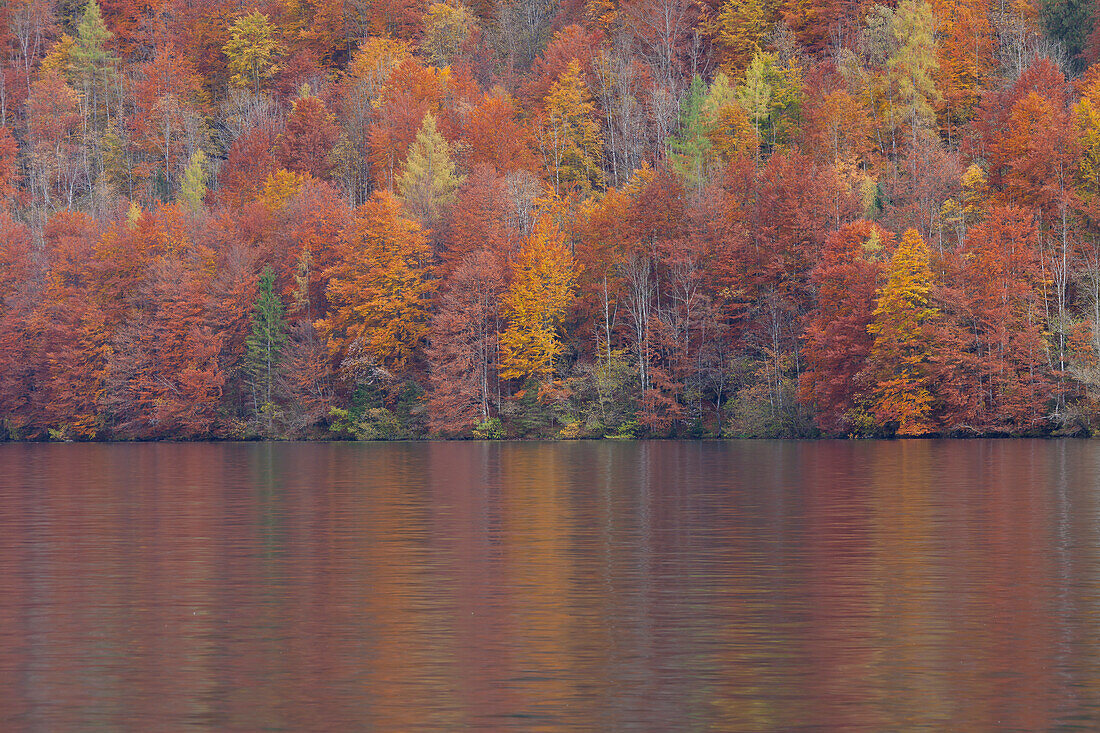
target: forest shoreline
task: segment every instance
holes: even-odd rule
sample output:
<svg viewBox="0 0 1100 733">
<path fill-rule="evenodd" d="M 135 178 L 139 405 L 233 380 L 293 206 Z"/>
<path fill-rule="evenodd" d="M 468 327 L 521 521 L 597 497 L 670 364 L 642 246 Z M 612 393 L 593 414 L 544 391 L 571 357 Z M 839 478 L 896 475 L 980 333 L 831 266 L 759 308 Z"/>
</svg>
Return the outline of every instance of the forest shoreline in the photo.
<svg viewBox="0 0 1100 733">
<path fill-rule="evenodd" d="M 779 441 L 790 442 L 814 442 L 819 441 L 852 442 L 929 441 L 973 441 L 977 440 L 1022 441 L 1038 440 L 1047 441 L 1069 440 L 1082 441 L 1095 440 L 1099 437 L 1081 433 L 1061 435 L 1008 435 L 1003 434 L 896 436 L 833 436 L 705 437 L 575 438 L 505 438 L 493 439 L 436 437 L 356 440 L 325 438 L 257 438 L 253 439 L 215 438 L 192 439 L 180 438 L 83 440 L 21 439 L 0 440 L 0 445 L 124 445 L 155 444 L 199 444 L 222 445 L 241 444 L 367 444 L 472 443 L 555 443 L 642 443 L 646 442 L 719 443 Z"/>
<path fill-rule="evenodd" d="M 291 2 L 76 0 L 0 0 L 0 436 L 34 441 L 468 438 L 567 439 L 1100 435 L 1100 31 L 1096 3 L 886 3 L 600 0 Z"/>
</svg>

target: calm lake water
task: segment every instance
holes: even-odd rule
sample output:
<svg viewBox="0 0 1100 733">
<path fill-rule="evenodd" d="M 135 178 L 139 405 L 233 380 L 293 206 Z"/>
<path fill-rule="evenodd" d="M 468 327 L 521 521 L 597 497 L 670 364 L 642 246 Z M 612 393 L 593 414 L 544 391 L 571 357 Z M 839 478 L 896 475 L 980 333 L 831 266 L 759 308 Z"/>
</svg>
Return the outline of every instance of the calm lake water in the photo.
<svg viewBox="0 0 1100 733">
<path fill-rule="evenodd" d="M 781 442 L 0 445 L 0 731 L 176 730 L 633 730 L 682 731 L 1097 729 L 1100 721 L 1100 442 L 1072 441 Z"/>
</svg>

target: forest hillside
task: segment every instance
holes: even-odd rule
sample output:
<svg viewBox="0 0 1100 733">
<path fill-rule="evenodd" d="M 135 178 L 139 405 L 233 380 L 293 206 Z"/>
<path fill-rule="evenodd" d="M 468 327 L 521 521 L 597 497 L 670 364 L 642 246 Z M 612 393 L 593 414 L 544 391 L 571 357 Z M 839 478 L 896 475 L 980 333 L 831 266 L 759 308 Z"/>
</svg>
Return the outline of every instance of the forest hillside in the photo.
<svg viewBox="0 0 1100 733">
<path fill-rule="evenodd" d="M 1100 63 L 1100 27 L 1090 0 L 901 0 L 469 0 L 3 0 L 0 4 L 0 440 L 480 437 L 743 437 L 1092 434 L 1100 428 Z"/>
</svg>

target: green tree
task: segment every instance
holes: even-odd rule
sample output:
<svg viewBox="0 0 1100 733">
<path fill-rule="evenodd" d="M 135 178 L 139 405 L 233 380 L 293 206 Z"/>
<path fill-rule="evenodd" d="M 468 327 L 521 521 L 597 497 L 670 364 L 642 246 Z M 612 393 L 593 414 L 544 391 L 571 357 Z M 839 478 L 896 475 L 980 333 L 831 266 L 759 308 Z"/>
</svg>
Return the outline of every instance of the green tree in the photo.
<svg viewBox="0 0 1100 733">
<path fill-rule="evenodd" d="M 234 85 L 246 88 L 251 87 L 255 94 L 259 94 L 262 84 L 273 76 L 277 68 L 273 62 L 281 50 L 275 36 L 275 28 L 270 22 L 267 16 L 257 11 L 236 18 L 230 28 L 231 38 L 223 48 L 229 60 L 229 70 L 232 74 L 231 81 Z"/>
<path fill-rule="evenodd" d="M 252 386 L 255 412 L 267 416 L 269 435 L 272 428 L 274 405 L 272 398 L 273 387 L 278 377 L 281 357 L 287 334 L 284 305 L 274 290 L 275 274 L 271 267 L 267 265 L 259 278 L 259 293 L 254 306 L 250 333 L 246 340 L 245 366 Z"/>
<path fill-rule="evenodd" d="M 1074 70 L 1078 72 L 1084 68 L 1082 57 L 1094 27 L 1093 2 L 1089 0 L 1043 0 L 1039 4 L 1041 22 L 1044 30 L 1053 38 L 1061 42 Z"/>
<path fill-rule="evenodd" d="M 444 212 L 454 202 L 456 192 L 463 179 L 457 175 L 448 144 L 438 130 L 435 117 L 430 113 L 426 113 L 422 125 L 414 141 L 410 146 L 404 170 L 397 179 L 398 190 L 406 210 L 426 228 L 432 227 L 442 220 Z"/>
<path fill-rule="evenodd" d="M 759 148 L 759 140 L 747 115 L 738 98 L 737 89 L 725 73 L 718 72 L 699 108 L 704 131 L 710 144 L 710 157 L 713 162 L 721 162 L 736 154 L 754 154 Z"/>
<path fill-rule="evenodd" d="M 797 127 L 801 111 L 803 91 L 801 68 L 793 63 L 782 63 L 771 53 L 757 52 L 745 72 L 744 80 L 737 91 L 737 98 L 748 117 L 761 144 L 770 149 L 792 139 Z"/>
<path fill-rule="evenodd" d="M 88 0 L 77 28 L 77 35 L 69 50 L 68 57 L 73 85 L 81 92 L 83 113 L 91 137 L 90 146 L 97 159 L 102 136 L 111 121 L 110 90 L 117 58 L 110 53 L 107 46 L 113 35 L 107 28 L 97 3 L 93 0 Z"/>
<path fill-rule="evenodd" d="M 97 116 L 100 108 L 104 111 L 103 127 L 109 122 L 109 110 L 107 106 L 107 91 L 117 58 L 110 53 L 107 46 L 113 35 L 107 28 L 96 0 L 89 0 L 77 29 L 77 36 L 69 51 L 69 56 L 72 72 L 78 85 L 82 85 L 85 95 L 89 95 L 88 104 L 97 130 L 101 122 Z"/>
<path fill-rule="evenodd" d="M 704 183 L 706 175 L 706 164 L 710 148 L 710 142 L 706 134 L 703 112 L 703 107 L 707 94 L 706 86 L 701 77 L 696 74 L 681 104 L 678 134 L 669 139 L 669 147 L 672 153 L 671 159 L 672 167 L 688 187 L 698 188 Z"/>
<path fill-rule="evenodd" d="M 197 150 L 191 157 L 189 163 L 184 172 L 177 199 L 179 203 L 187 208 L 192 212 L 198 212 L 202 207 L 207 188 L 208 174 L 206 166 L 207 160 L 205 155 L 201 150 Z"/>
</svg>

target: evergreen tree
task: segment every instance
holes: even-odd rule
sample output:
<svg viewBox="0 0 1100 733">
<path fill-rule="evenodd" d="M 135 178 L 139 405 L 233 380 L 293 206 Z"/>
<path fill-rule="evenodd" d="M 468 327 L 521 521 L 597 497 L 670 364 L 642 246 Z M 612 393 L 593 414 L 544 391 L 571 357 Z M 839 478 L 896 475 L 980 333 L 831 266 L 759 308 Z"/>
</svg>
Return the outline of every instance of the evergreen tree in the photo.
<svg viewBox="0 0 1100 733">
<path fill-rule="evenodd" d="M 1043 0 L 1040 4 L 1040 18 L 1043 28 L 1049 36 L 1061 42 L 1064 47 L 1074 71 L 1079 71 L 1085 66 L 1082 57 L 1094 26 L 1093 7 L 1094 3 L 1090 0 Z"/>
<path fill-rule="evenodd" d="M 278 375 L 283 346 L 287 336 L 287 328 L 284 316 L 285 311 L 282 301 L 274 291 L 275 275 L 271 267 L 266 266 L 259 280 L 259 293 L 254 306 L 250 333 L 246 340 L 245 366 L 252 386 L 256 412 L 267 414 L 269 434 L 272 426 L 273 412 L 272 390 Z"/>
</svg>

